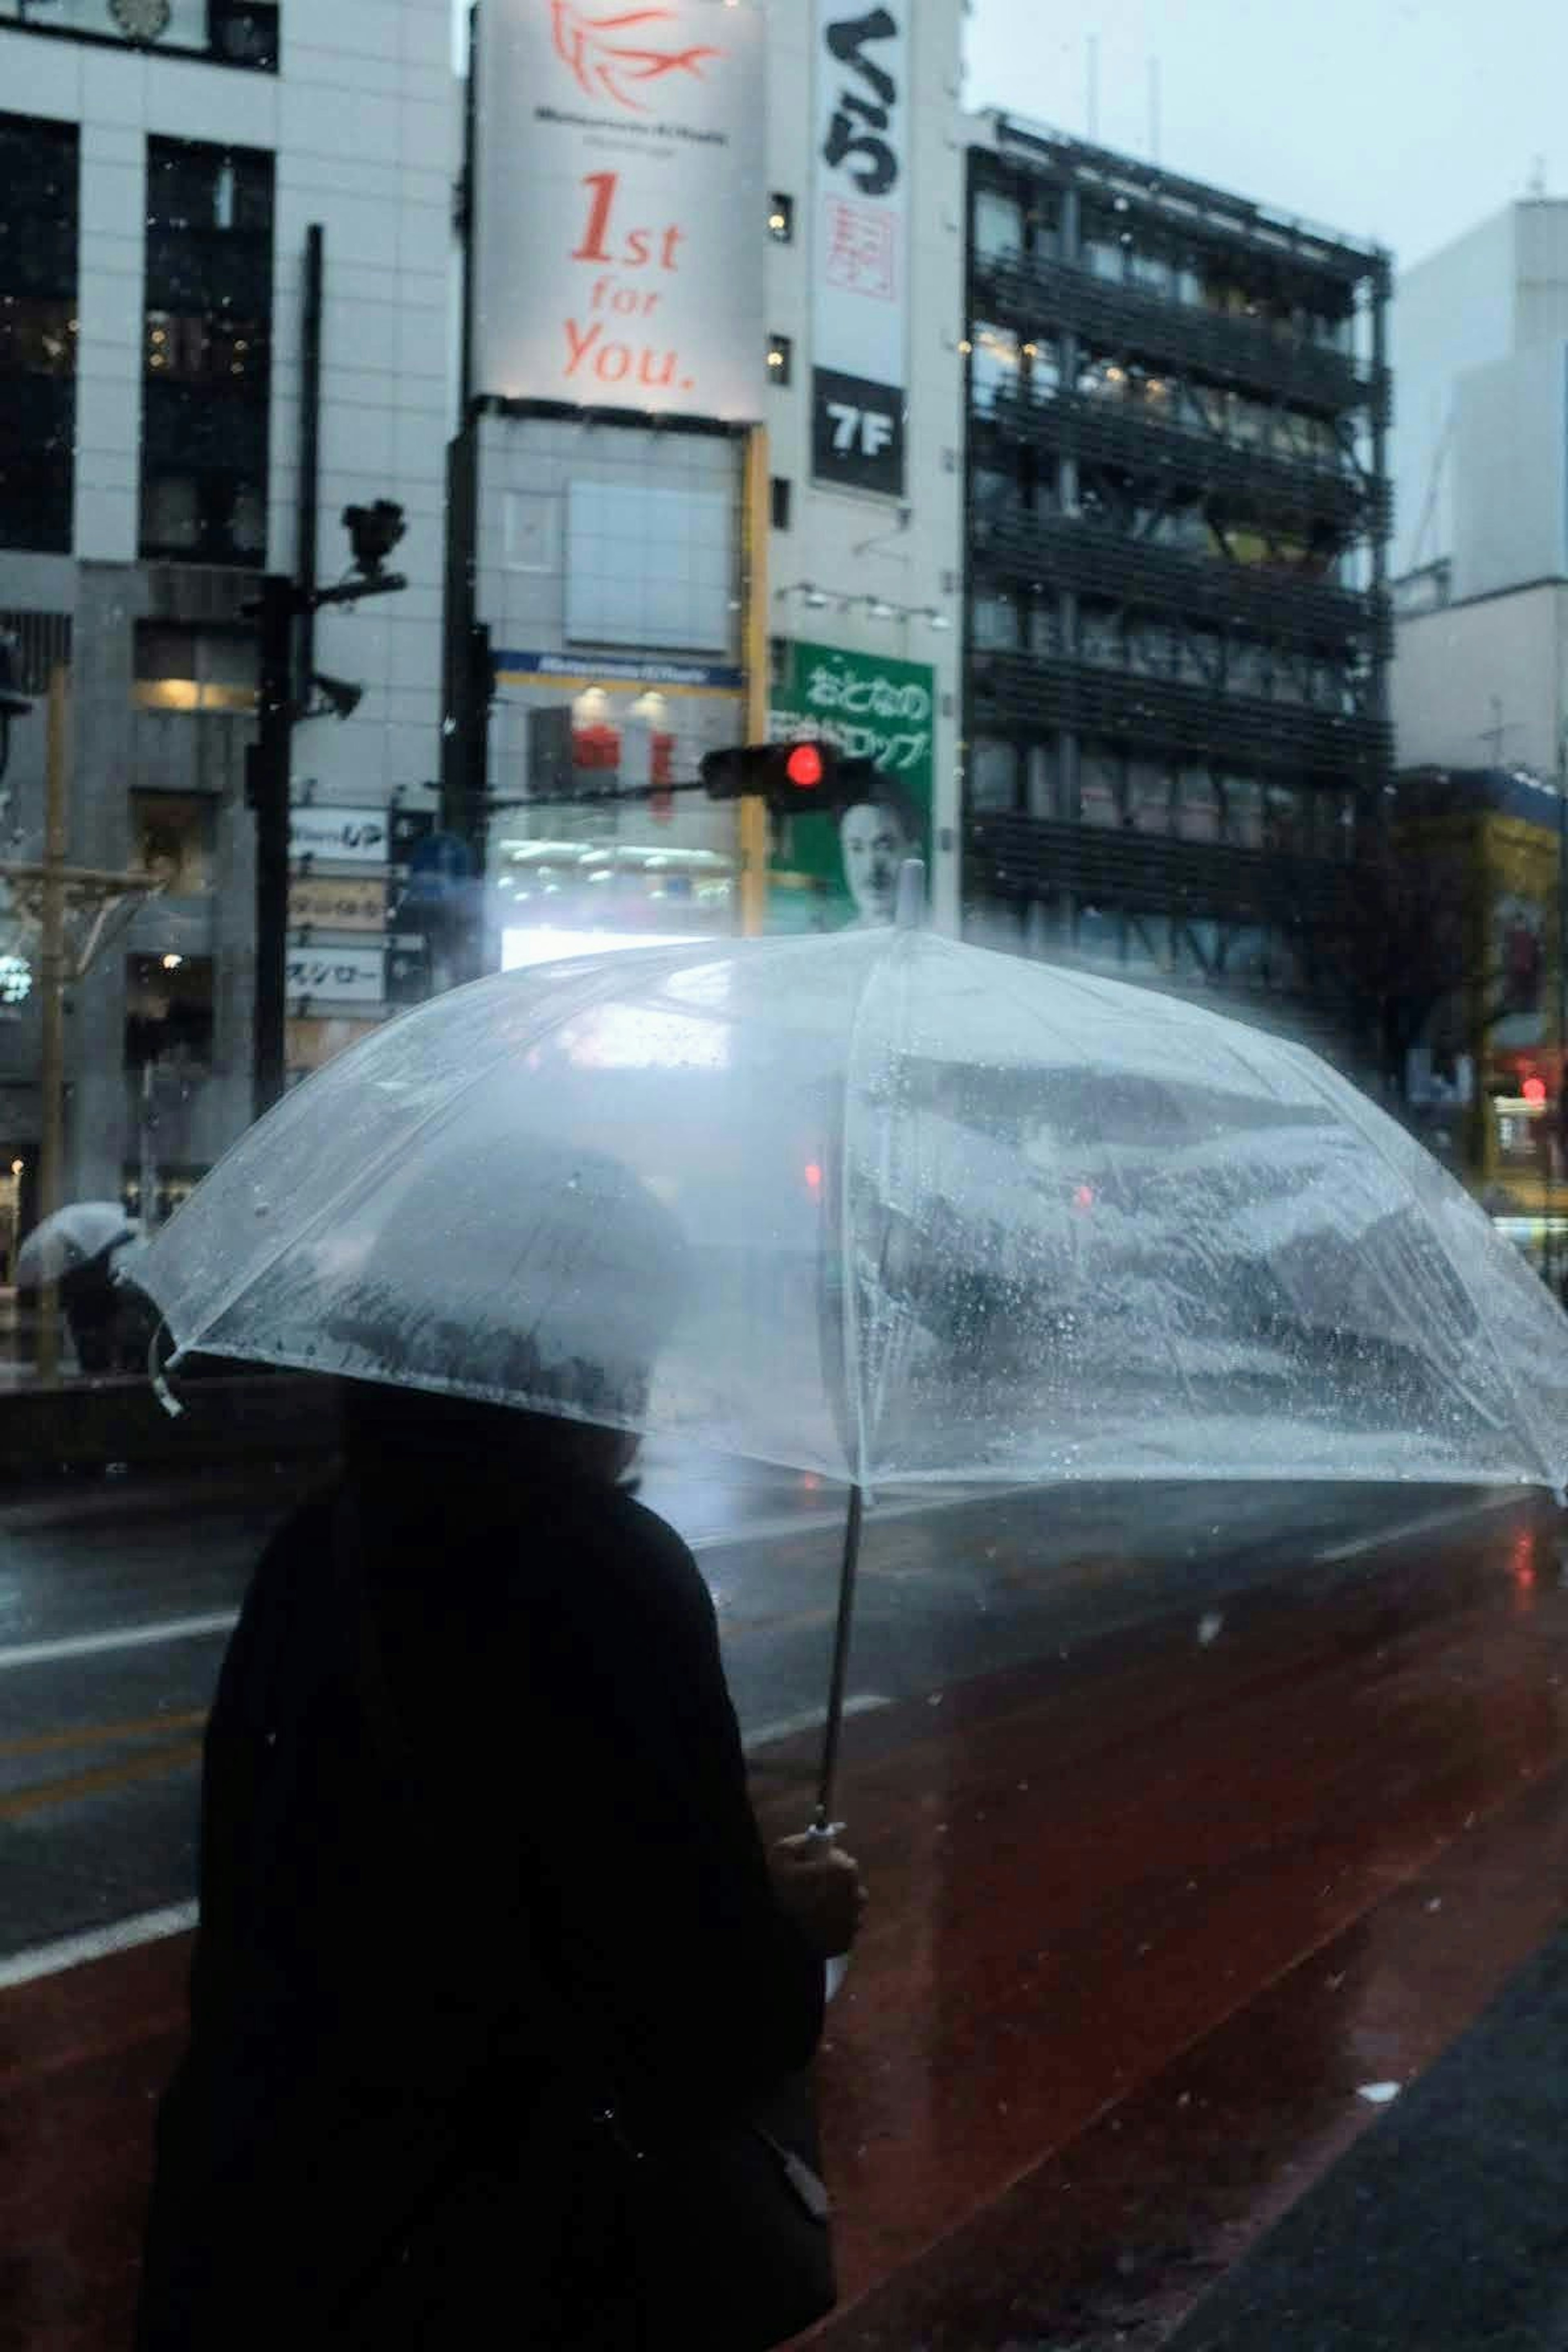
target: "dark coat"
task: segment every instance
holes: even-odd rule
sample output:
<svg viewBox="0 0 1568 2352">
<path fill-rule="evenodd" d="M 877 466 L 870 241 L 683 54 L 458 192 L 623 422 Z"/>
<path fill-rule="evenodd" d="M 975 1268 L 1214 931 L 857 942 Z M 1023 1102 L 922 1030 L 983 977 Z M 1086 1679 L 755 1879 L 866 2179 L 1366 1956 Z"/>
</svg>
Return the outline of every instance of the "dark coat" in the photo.
<svg viewBox="0 0 1568 2352">
<path fill-rule="evenodd" d="M 600 2063 L 655 2116 L 694 2127 L 728 2118 L 809 2058 L 822 2029 L 822 1967 L 772 1895 L 706 1585 L 672 1530 L 627 1496 L 541 1468 L 504 1480 L 448 1462 L 392 1463 L 355 1480 L 363 1583 L 344 1575 L 342 1515 L 331 1499 L 300 1512 L 261 1559 L 225 1663 L 205 1747 L 199 1932 L 192 1974 L 190 2049 L 161 2113 L 138 2340 L 141 2352 L 226 2352 L 345 2340 L 325 2317 L 468 2158 L 513 2144 L 563 2069 L 574 2084 Z M 407 1759 L 387 1755 L 355 1622 L 363 1597 Z M 512 2193 L 479 2236 L 503 2234 L 513 2284 L 531 2211 L 550 2230 L 547 2206 Z M 444 2326 L 377 2344 L 464 2342 Z"/>
</svg>

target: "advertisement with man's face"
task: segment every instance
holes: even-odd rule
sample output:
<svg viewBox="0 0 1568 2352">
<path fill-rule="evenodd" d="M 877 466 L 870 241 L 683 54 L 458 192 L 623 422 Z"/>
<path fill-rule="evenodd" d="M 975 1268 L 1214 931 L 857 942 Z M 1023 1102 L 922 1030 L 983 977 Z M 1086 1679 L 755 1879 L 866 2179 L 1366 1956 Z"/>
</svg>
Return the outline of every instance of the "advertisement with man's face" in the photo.
<svg viewBox="0 0 1568 2352">
<path fill-rule="evenodd" d="M 786 647 L 786 671 L 772 695 L 771 730 L 774 740 L 817 737 L 831 741 L 849 757 L 871 761 L 879 774 L 866 796 L 835 814 L 795 818 L 780 827 L 772 865 L 768 925 L 775 932 L 876 926 L 893 920 L 900 866 L 910 856 L 929 860 L 933 770 L 934 673 L 930 665 L 800 641 Z"/>
</svg>

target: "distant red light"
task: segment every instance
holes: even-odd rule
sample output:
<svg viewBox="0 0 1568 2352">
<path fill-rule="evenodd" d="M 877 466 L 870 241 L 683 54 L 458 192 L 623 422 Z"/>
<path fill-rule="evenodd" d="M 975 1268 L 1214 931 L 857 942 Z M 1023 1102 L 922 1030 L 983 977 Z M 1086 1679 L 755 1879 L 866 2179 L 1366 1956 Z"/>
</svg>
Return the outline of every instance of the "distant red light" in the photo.
<svg viewBox="0 0 1568 2352">
<path fill-rule="evenodd" d="M 805 1180 L 808 1189 L 814 1192 L 820 1192 L 823 1181 L 823 1170 L 817 1163 L 808 1163 L 805 1170 Z"/>
<path fill-rule="evenodd" d="M 802 743 L 793 748 L 786 764 L 786 774 L 791 784 L 802 789 L 813 789 L 821 785 L 825 772 L 822 753 L 814 743 Z"/>
<path fill-rule="evenodd" d="M 1096 1197 L 1093 1188 L 1085 1182 L 1076 1188 L 1073 1196 L 1074 1206 L 1080 1210 L 1088 1210 L 1094 1205 Z"/>
<path fill-rule="evenodd" d="M 1547 1097 L 1547 1088 L 1544 1081 L 1537 1076 L 1524 1079 L 1522 1086 L 1522 1097 L 1526 1102 L 1533 1104 L 1543 1104 Z"/>
</svg>

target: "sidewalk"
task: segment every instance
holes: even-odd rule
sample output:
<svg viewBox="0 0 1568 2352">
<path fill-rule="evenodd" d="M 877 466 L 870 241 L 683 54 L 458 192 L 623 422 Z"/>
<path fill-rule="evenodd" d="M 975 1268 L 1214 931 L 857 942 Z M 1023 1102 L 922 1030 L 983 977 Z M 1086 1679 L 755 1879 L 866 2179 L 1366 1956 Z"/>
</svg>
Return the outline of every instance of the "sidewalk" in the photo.
<svg viewBox="0 0 1568 2352">
<path fill-rule="evenodd" d="M 1539 2352 L 1568 2341 L 1568 1932 L 1563 1928 L 1514 1978 L 1484 2015 L 1213 2292 L 1170 2340 L 1173 2352 Z"/>
</svg>

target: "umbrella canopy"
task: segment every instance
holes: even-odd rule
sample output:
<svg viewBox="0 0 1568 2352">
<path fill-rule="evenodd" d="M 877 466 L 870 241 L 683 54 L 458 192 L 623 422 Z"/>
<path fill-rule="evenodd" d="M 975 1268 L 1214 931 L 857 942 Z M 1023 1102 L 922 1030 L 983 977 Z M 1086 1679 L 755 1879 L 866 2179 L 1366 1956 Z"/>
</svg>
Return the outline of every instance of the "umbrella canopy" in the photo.
<svg viewBox="0 0 1568 2352">
<path fill-rule="evenodd" d="M 106 1201 L 90 1201 L 68 1204 L 42 1220 L 22 1244 L 17 1255 L 16 1276 L 18 1288 L 29 1289 L 58 1282 L 135 1236 L 138 1227 L 119 1203 Z"/>
<path fill-rule="evenodd" d="M 1468 1197 L 1408 1137 L 1311 1054 L 1179 1001 L 897 929 L 780 941 L 688 943 L 509 973 L 430 1002 L 329 1066 L 249 1132 L 155 1240 L 139 1269 L 178 1347 L 437 1389 L 685 1438 L 870 1486 L 886 1482 L 1263 1476 L 1531 1481 L 1560 1488 L 1568 1474 L 1568 1319 Z"/>
</svg>

